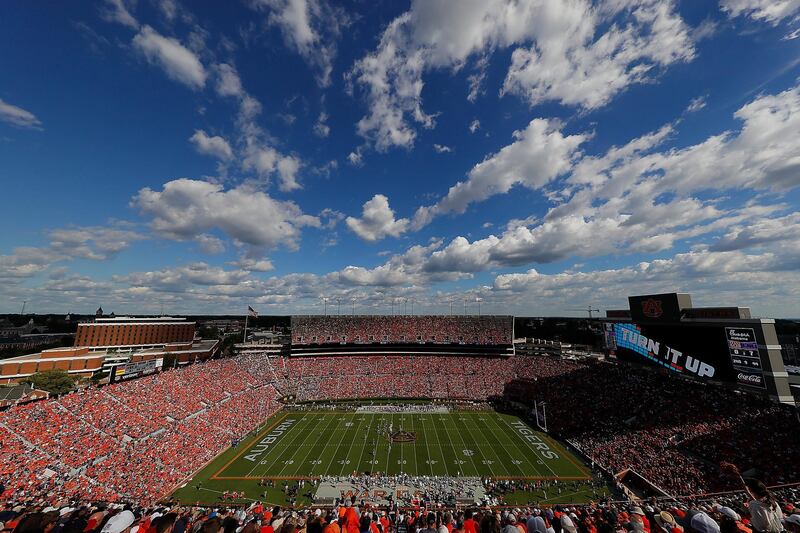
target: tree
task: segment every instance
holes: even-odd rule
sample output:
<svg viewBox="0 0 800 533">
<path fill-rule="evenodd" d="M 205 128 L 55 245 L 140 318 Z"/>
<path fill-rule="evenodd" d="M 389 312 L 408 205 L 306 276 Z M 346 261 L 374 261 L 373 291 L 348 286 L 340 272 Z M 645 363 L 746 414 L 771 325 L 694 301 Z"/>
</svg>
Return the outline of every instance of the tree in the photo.
<svg viewBox="0 0 800 533">
<path fill-rule="evenodd" d="M 65 370 L 46 370 L 48 371 L 37 372 L 24 381 L 31 384 L 36 388 L 47 391 L 53 394 L 63 394 L 74 390 L 75 386 L 75 381 Z"/>
</svg>

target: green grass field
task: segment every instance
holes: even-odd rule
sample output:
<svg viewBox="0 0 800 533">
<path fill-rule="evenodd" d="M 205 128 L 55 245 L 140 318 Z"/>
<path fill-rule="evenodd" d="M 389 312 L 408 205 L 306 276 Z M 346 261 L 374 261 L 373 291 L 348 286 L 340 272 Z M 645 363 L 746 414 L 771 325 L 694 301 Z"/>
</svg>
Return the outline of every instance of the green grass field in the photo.
<svg viewBox="0 0 800 533">
<path fill-rule="evenodd" d="M 266 489 L 257 483 L 263 479 L 277 480 L 279 486 L 287 480 L 378 472 L 394 475 L 401 473 L 417 475 L 476 476 L 500 479 L 541 479 L 586 480 L 591 476 L 581 462 L 560 445 L 541 432 L 532 429 L 516 417 L 491 411 L 438 413 L 402 413 L 386 414 L 312 410 L 308 411 L 282 411 L 270 419 L 253 435 L 222 454 L 204 468 L 185 486 L 177 490 L 173 496 L 187 503 L 213 503 L 219 493 L 225 490 L 245 491 L 248 497 L 282 503 L 282 492 L 277 488 Z M 412 442 L 397 442 L 388 435 L 390 426 L 393 433 L 401 430 L 412 435 Z"/>
</svg>

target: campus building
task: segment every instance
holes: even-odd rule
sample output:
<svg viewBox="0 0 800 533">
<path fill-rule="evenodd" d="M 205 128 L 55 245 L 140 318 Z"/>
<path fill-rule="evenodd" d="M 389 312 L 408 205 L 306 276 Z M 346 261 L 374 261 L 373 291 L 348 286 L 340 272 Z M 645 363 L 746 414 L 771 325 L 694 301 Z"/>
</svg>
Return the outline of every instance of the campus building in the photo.
<svg viewBox="0 0 800 533">
<path fill-rule="evenodd" d="M 0 360 L 0 384 L 16 383 L 38 372 L 50 370 L 63 370 L 75 377 L 90 377 L 99 373 L 113 374 L 116 369 L 152 361 L 159 368 L 167 356 L 174 366 L 211 358 L 218 349 L 219 341 L 195 339 L 195 323 L 182 318 L 168 317 L 116 317 L 112 318 L 98 318 L 93 322 L 79 323 L 74 346 L 45 350 L 41 352 Z"/>
</svg>

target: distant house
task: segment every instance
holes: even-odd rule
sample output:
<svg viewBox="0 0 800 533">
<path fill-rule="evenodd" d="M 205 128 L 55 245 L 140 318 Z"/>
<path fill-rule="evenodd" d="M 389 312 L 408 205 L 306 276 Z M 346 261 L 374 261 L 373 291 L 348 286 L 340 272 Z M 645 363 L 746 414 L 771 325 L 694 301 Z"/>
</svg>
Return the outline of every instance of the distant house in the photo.
<svg viewBox="0 0 800 533">
<path fill-rule="evenodd" d="M 15 326 L 12 322 L 7 319 L 0 319 L 0 338 L 11 338 L 32 333 L 37 328 L 32 318 L 27 323 L 20 326 Z"/>
<path fill-rule="evenodd" d="M 22 384 L 12 386 L 0 387 L 0 408 L 10 407 L 9 406 L 47 398 L 49 394 L 45 391 L 36 389 L 29 384 Z"/>
</svg>

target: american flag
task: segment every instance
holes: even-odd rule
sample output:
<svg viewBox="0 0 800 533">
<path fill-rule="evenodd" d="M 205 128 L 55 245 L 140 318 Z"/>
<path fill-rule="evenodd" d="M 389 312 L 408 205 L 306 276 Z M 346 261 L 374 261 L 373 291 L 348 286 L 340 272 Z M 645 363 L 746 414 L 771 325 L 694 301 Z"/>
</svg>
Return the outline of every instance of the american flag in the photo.
<svg viewBox="0 0 800 533">
<path fill-rule="evenodd" d="M 248 315 L 252 317 L 258 317 L 258 312 L 248 305 Z"/>
</svg>

